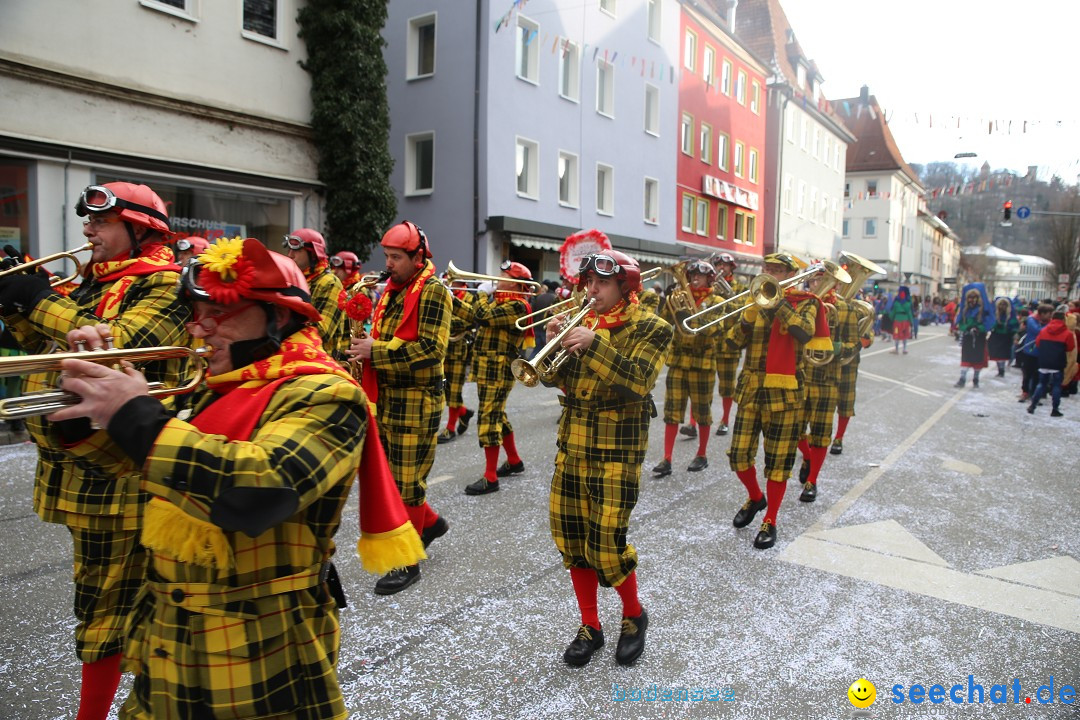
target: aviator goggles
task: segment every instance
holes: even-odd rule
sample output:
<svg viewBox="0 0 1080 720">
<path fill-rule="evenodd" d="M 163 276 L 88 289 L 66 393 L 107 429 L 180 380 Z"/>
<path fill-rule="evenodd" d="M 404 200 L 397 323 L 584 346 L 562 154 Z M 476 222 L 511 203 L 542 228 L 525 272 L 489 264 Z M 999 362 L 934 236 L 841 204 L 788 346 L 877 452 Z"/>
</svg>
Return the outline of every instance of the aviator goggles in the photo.
<svg viewBox="0 0 1080 720">
<path fill-rule="evenodd" d="M 329 258 L 328 262 L 331 267 L 337 268 L 344 267 L 346 261 L 342 258 L 337 256 L 333 256 Z"/>
<path fill-rule="evenodd" d="M 193 249 L 193 244 L 188 238 L 184 238 L 179 240 L 175 243 L 175 249 L 178 251 L 187 251 Z"/>
<path fill-rule="evenodd" d="M 689 262 L 686 268 L 686 273 L 696 273 L 706 275 L 715 275 L 715 268 L 709 263 L 702 260 Z"/>
<path fill-rule="evenodd" d="M 281 246 L 285 249 L 296 251 L 306 248 L 313 248 L 313 244 L 305 241 L 299 237 L 294 235 L 286 235 Z"/>
<path fill-rule="evenodd" d="M 103 213 L 115 209 L 128 209 L 139 212 L 168 223 L 169 219 L 165 214 L 154 208 L 120 198 L 109 188 L 102 186 L 88 186 L 81 192 L 80 199 L 76 205 L 76 212 L 80 217 L 92 213 Z"/>
<path fill-rule="evenodd" d="M 617 275 L 625 270 L 615 259 L 610 256 L 602 254 L 593 254 L 581 258 L 578 271 L 579 276 L 587 272 L 591 271 L 602 277 L 609 277 Z"/>
</svg>

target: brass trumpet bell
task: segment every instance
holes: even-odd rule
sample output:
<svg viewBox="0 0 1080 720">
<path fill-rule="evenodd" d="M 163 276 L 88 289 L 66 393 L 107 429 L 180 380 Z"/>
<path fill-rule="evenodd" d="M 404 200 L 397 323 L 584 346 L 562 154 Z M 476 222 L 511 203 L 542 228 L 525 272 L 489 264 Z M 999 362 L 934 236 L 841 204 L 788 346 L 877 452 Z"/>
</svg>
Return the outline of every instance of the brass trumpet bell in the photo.
<svg viewBox="0 0 1080 720">
<path fill-rule="evenodd" d="M 64 277 L 53 276 L 50 280 L 50 286 L 55 287 L 72 282 L 82 275 L 82 265 L 74 253 L 92 251 L 93 243 L 88 242 L 82 246 L 46 256 L 22 263 L 0 272 L 0 278 L 18 273 L 35 271 L 43 265 L 62 259 L 69 259 L 75 264 L 76 270 L 71 275 Z"/>
</svg>

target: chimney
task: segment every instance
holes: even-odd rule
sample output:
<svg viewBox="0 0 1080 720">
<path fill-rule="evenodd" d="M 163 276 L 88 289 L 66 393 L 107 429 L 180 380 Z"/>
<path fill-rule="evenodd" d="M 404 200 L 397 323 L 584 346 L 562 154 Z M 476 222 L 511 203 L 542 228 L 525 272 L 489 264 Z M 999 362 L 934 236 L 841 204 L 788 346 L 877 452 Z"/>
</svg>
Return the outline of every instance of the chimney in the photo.
<svg viewBox="0 0 1080 720">
<path fill-rule="evenodd" d="M 862 104 L 867 105 L 869 102 L 869 91 L 867 85 L 863 85 L 860 90 L 860 100 Z"/>
<path fill-rule="evenodd" d="M 727 22 L 730 32 L 735 33 L 736 10 L 738 5 L 738 0 L 730 0 L 727 17 Z"/>
</svg>

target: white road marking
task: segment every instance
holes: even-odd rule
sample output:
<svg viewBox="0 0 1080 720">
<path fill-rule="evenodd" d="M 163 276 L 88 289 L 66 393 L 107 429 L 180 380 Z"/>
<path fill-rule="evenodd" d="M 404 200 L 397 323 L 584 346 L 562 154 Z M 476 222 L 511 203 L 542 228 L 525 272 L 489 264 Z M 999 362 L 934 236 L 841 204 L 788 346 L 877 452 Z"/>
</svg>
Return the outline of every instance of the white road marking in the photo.
<svg viewBox="0 0 1080 720">
<path fill-rule="evenodd" d="M 977 476 L 982 474 L 982 468 L 976 465 L 951 458 L 945 458 L 942 464 L 943 469 L 951 470 Z"/>
<path fill-rule="evenodd" d="M 893 519 L 861 525 L 837 528 L 805 535 L 809 537 L 905 558 L 939 566 L 947 567 L 948 563 Z"/>
<path fill-rule="evenodd" d="M 870 357 L 881 354 L 890 353 L 895 347 L 891 340 L 881 340 L 879 337 L 875 342 L 884 346 L 872 351 L 865 349 L 860 351 L 862 358 Z M 922 339 L 913 339 L 906 342 L 909 346 L 950 336 L 946 334 L 941 334 L 933 333 L 927 335 Z"/>
<path fill-rule="evenodd" d="M 1080 561 L 1068 556 L 1060 556 L 979 571 L 979 575 L 985 575 L 1027 585 L 1031 585 L 1068 595 L 1080 597 Z"/>
<path fill-rule="evenodd" d="M 887 377 L 868 372 L 860 368 L 859 376 L 878 381 L 896 384 L 901 386 L 906 390 L 915 394 L 926 397 L 941 397 L 940 393 L 911 385 L 902 381 Z"/>
<path fill-rule="evenodd" d="M 429 488 L 434 485 L 441 483 L 445 481 L 453 479 L 453 475 L 445 474 L 447 475 L 438 475 L 428 479 L 427 484 Z"/>
</svg>

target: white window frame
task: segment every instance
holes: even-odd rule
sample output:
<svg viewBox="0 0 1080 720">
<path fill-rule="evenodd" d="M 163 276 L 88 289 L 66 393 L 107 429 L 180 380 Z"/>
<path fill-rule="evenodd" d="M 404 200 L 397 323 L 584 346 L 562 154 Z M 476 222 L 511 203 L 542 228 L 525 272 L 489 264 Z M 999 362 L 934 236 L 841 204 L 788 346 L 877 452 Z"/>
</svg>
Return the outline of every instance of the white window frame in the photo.
<svg viewBox="0 0 1080 720">
<path fill-rule="evenodd" d="M 435 164 L 435 131 L 428 131 L 408 134 L 405 138 L 405 166 L 404 195 L 408 197 L 425 196 L 433 194 L 434 188 Z M 426 188 L 418 187 L 417 156 L 417 144 L 425 140 L 431 140 L 431 186 Z"/>
<path fill-rule="evenodd" d="M 697 35 L 692 29 L 687 28 L 684 37 L 684 49 L 683 67 L 694 73 L 696 66 L 696 59 Z"/>
<path fill-rule="evenodd" d="M 580 204 L 580 180 L 579 159 L 577 155 L 561 149 L 558 154 L 556 171 L 557 195 L 559 206 L 573 208 L 578 208 Z M 565 176 L 567 176 L 568 198 L 563 198 L 563 175 L 561 171 L 564 160 L 566 164 Z"/>
<path fill-rule="evenodd" d="M 711 125 L 702 122 L 699 131 L 699 146 L 700 160 L 705 163 L 712 164 L 713 131 Z"/>
<path fill-rule="evenodd" d="M 736 177 L 743 178 L 746 169 L 744 164 L 745 158 L 745 145 L 740 141 L 736 141 L 734 145 L 733 166 L 733 173 Z"/>
<path fill-rule="evenodd" d="M 864 237 L 877 237 L 876 228 L 876 222 L 877 218 L 864 218 Z"/>
<path fill-rule="evenodd" d="M 406 80 L 414 80 L 428 78 L 434 76 L 436 70 L 438 30 L 437 23 L 437 12 L 409 18 L 407 26 L 407 55 Z M 420 29 L 429 25 L 434 26 L 432 56 L 432 68 L 430 73 L 419 73 Z"/>
<path fill-rule="evenodd" d="M 747 76 L 746 72 L 740 69 L 737 73 L 735 91 L 735 97 L 737 102 L 741 105 L 746 106 Z"/>
<path fill-rule="evenodd" d="M 600 11 L 614 18 L 617 17 L 617 0 L 599 0 L 599 7 Z"/>
<path fill-rule="evenodd" d="M 845 217 L 842 221 L 842 238 L 850 238 L 849 231 L 849 219 Z"/>
<path fill-rule="evenodd" d="M 793 177 L 789 172 L 784 177 L 783 189 L 782 206 L 783 211 L 789 214 L 792 214 L 793 198 Z"/>
<path fill-rule="evenodd" d="M 731 144 L 729 135 L 725 133 L 718 133 L 717 167 L 727 172 L 730 167 L 730 159 L 731 153 L 730 146 Z"/>
<path fill-rule="evenodd" d="M 866 182 L 866 194 L 867 198 L 872 198 L 877 197 L 878 193 L 878 181 L 875 179 L 868 179 Z"/>
<path fill-rule="evenodd" d="M 581 49 L 578 44 L 564 39 L 560 41 L 559 58 L 559 96 L 565 99 L 577 103 L 580 98 L 580 67 Z"/>
<path fill-rule="evenodd" d="M 539 86 L 539 33 L 540 27 L 538 23 L 519 13 L 516 26 L 515 51 L 515 64 L 514 71 L 517 78 L 521 80 Z M 526 45 L 523 30 L 528 30 L 533 39 Z M 528 63 L 527 74 L 522 76 L 521 72 L 523 59 Z"/>
<path fill-rule="evenodd" d="M 717 238 L 722 240 L 726 238 L 728 213 L 729 215 L 728 206 L 722 201 L 718 202 L 717 231 Z"/>
<path fill-rule="evenodd" d="M 708 236 L 709 230 L 709 216 L 710 202 L 707 198 L 697 197 L 695 203 L 695 216 L 694 220 L 695 228 L 695 233 L 700 236 Z"/>
<path fill-rule="evenodd" d="M 760 114 L 760 105 L 761 85 L 756 79 L 751 81 L 750 110 L 756 114 Z"/>
<path fill-rule="evenodd" d="M 743 241 L 746 245 L 751 246 L 755 245 L 756 233 L 756 222 L 757 216 L 752 213 L 743 213 L 744 231 L 744 237 Z"/>
<path fill-rule="evenodd" d="M 613 216 L 615 211 L 614 206 L 615 197 L 614 186 L 614 167 L 604 163 L 596 162 L 596 212 L 601 215 L 609 216 Z M 601 184 L 600 180 L 601 176 L 605 176 L 607 181 L 603 183 L 603 194 L 600 189 Z"/>
<path fill-rule="evenodd" d="M 689 193 L 683 193 L 680 206 L 681 230 L 688 233 L 694 233 L 694 216 L 696 201 L 696 197 Z"/>
<path fill-rule="evenodd" d="M 643 192 L 643 219 L 646 224 L 655 225 L 659 225 L 659 211 L 660 207 L 659 192 L 659 179 L 646 176 L 644 179 Z"/>
<path fill-rule="evenodd" d="M 515 186 L 516 194 L 520 197 L 532 200 L 539 200 L 540 194 L 539 169 L 540 164 L 539 160 L 540 156 L 539 145 L 537 141 L 520 136 L 515 136 Z M 517 167 L 518 159 L 518 148 L 524 148 L 526 152 L 523 162 L 527 165 L 522 169 L 527 171 L 525 177 L 526 186 L 525 190 L 520 189 L 519 180 L 523 171 Z M 532 161 L 530 164 L 530 156 L 532 156 Z"/>
<path fill-rule="evenodd" d="M 684 112 L 681 116 L 680 127 L 680 148 L 683 154 L 693 156 L 693 139 L 694 119 L 692 115 Z"/>
<path fill-rule="evenodd" d="M 805 218 L 806 187 L 805 181 L 799 179 L 798 188 L 798 192 L 796 210 L 797 217 L 801 218 Z"/>
<path fill-rule="evenodd" d="M 720 85 L 720 89 L 723 94 L 730 97 L 732 93 L 732 79 L 733 67 L 732 62 L 726 59 L 722 59 L 721 66 Z"/>
<path fill-rule="evenodd" d="M 817 224 L 819 220 L 818 217 L 818 189 L 813 185 L 810 190 L 810 197 L 808 209 L 809 210 L 808 215 L 811 223 Z"/>
<path fill-rule="evenodd" d="M 615 100 L 614 96 L 615 72 L 615 64 L 598 59 L 597 63 L 596 86 L 596 112 L 602 116 L 614 119 L 614 108 Z M 602 76 L 608 79 L 603 85 L 603 93 L 601 89 L 601 80 Z"/>
<path fill-rule="evenodd" d="M 660 88 L 649 83 L 645 83 L 645 100 L 644 129 L 648 134 L 659 137 L 660 131 Z M 650 110 L 652 118 L 651 128 L 650 126 Z"/>
<path fill-rule="evenodd" d="M 703 51 L 702 72 L 702 76 L 704 83 L 710 88 L 716 79 L 715 67 L 716 55 L 715 49 L 707 43 Z"/>
<path fill-rule="evenodd" d="M 241 36 L 246 39 L 250 40 L 282 49 L 288 49 L 282 40 L 283 30 L 283 0 L 275 0 L 275 34 L 273 38 L 256 32 L 244 29 L 243 24 L 243 6 L 241 2 Z"/>
<path fill-rule="evenodd" d="M 752 147 L 748 149 L 747 158 L 747 179 L 751 182 L 756 184 L 758 181 L 758 150 Z"/>
<path fill-rule="evenodd" d="M 157 11 L 194 23 L 199 23 L 199 6 L 200 0 L 184 0 L 184 8 L 180 8 L 161 2 L 154 0 L 139 0 L 140 5 L 149 9 Z"/>
<path fill-rule="evenodd" d="M 647 39 L 656 43 L 660 43 L 662 36 L 662 0 L 648 0 L 647 11 Z"/>
<path fill-rule="evenodd" d="M 744 243 L 745 233 L 745 214 L 742 210 L 736 209 L 735 216 L 733 234 L 733 242 L 741 244 Z"/>
</svg>

